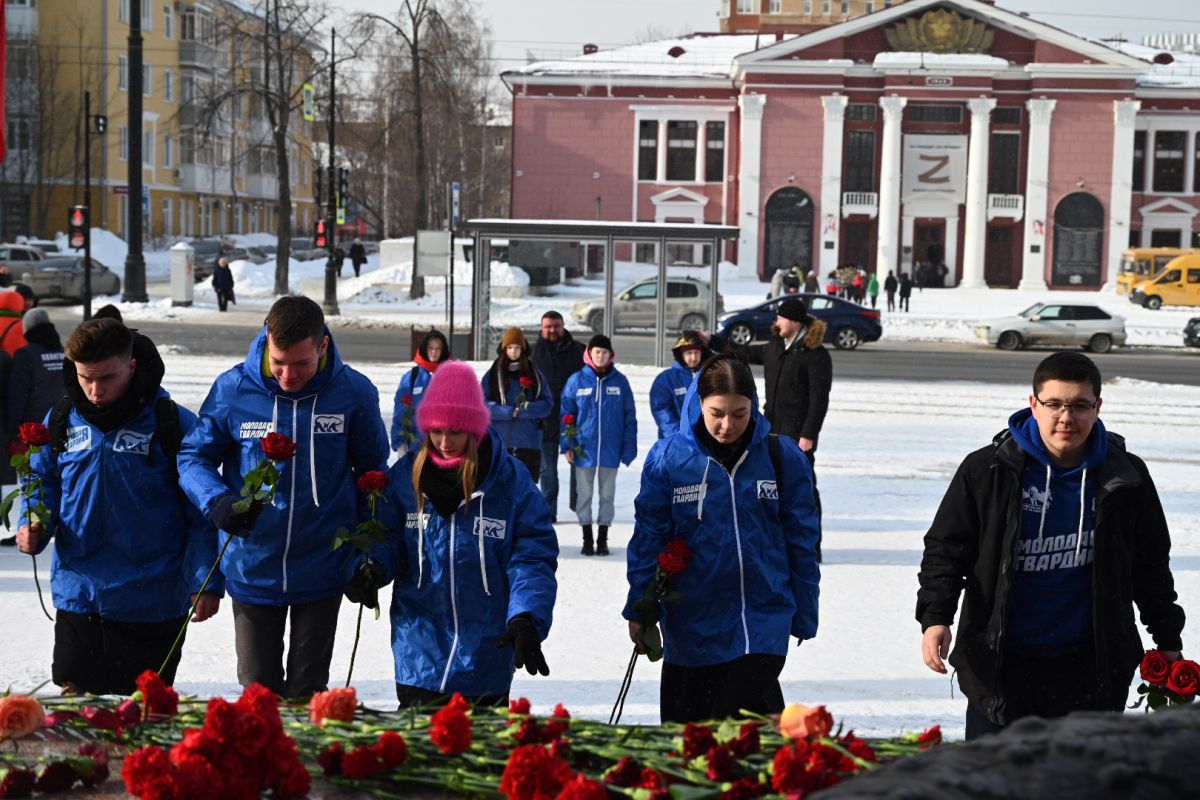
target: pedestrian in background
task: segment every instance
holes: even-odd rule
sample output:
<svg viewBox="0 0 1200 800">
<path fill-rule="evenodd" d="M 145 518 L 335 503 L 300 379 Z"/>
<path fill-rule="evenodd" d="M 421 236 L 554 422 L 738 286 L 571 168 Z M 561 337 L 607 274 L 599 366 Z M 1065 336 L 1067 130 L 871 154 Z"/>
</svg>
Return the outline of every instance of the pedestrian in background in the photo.
<svg viewBox="0 0 1200 800">
<path fill-rule="evenodd" d="M 7 430 L 10 440 L 15 437 L 21 424 L 29 422 L 43 422 L 51 408 L 65 393 L 63 374 L 63 347 L 56 329 L 45 309 L 36 307 L 25 313 L 23 324 L 27 344 L 13 355 L 8 387 L 6 418 Z"/>
<path fill-rule="evenodd" d="M 650 408 L 658 430 L 658 438 L 663 439 L 678 431 L 683 407 L 684 397 L 702 363 L 709 355 L 707 345 L 696 332 L 689 331 L 683 333 L 671 349 L 675 362 L 655 378 L 650 391 Z"/>
<path fill-rule="evenodd" d="M 895 311 L 895 297 L 898 286 L 898 283 L 892 270 L 889 270 L 884 283 L 884 289 L 887 299 L 887 309 L 890 313 Z"/>
<path fill-rule="evenodd" d="M 880 288 L 879 282 L 876 273 L 872 272 L 870 276 L 866 291 L 870 301 L 871 308 L 876 308 L 877 304 L 877 300 Z"/>
<path fill-rule="evenodd" d="M 559 479 L 558 471 L 562 393 L 568 379 L 584 366 L 584 344 L 574 339 L 566 328 L 560 311 L 549 310 L 542 316 L 539 336 L 533 348 L 532 357 L 534 364 L 548 382 L 552 397 L 552 412 L 543 422 L 541 464 L 538 482 L 542 493 L 550 509 L 552 519 L 557 522 Z M 569 479 L 568 488 L 569 509 L 574 511 L 577 477 L 574 465 L 568 464 Z"/>
<path fill-rule="evenodd" d="M 212 285 L 216 294 L 219 312 L 226 312 L 228 303 L 232 302 L 236 304 L 234 293 L 235 280 L 229 265 L 229 258 L 222 256 L 218 261 L 212 276 Z"/>
<path fill-rule="evenodd" d="M 367 263 L 367 256 L 365 248 L 360 239 L 356 238 L 349 251 L 349 255 L 354 271 L 356 277 L 360 276 L 361 267 Z"/>
<path fill-rule="evenodd" d="M 900 276 L 899 285 L 899 289 L 900 307 L 903 312 L 909 312 L 909 306 L 913 285 L 912 280 L 907 273 L 902 272 Z"/>
</svg>

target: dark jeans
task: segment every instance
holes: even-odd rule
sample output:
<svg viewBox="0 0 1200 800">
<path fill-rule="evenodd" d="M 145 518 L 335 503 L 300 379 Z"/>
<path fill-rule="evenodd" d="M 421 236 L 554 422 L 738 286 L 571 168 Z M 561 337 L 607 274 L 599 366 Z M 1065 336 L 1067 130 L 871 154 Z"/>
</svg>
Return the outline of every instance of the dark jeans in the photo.
<svg viewBox="0 0 1200 800">
<path fill-rule="evenodd" d="M 327 689 L 338 616 L 342 595 L 331 598 L 290 606 L 266 606 L 233 601 L 238 681 L 245 687 L 256 682 L 287 698 L 302 698 Z M 285 677 L 283 658 L 285 626 L 289 616 L 291 624 Z"/>
<path fill-rule="evenodd" d="M 511 448 L 507 451 L 512 455 L 527 468 L 535 484 L 539 481 L 542 452 L 540 448 L 536 449 L 532 448 Z"/>
<path fill-rule="evenodd" d="M 1005 717 L 1008 723 L 1030 716 L 1049 718 L 1060 717 L 1075 711 L 1121 711 L 1123 705 L 1107 706 L 1098 698 L 1094 651 L 1088 646 L 1066 653 L 1053 656 L 1034 656 L 1010 653 L 1005 654 L 1000 673 L 1000 692 L 1004 702 Z M 969 705 L 966 717 L 966 739 L 970 740 L 986 734 L 998 732 L 1005 727 L 990 720 L 980 711 Z"/>
<path fill-rule="evenodd" d="M 541 448 L 541 456 L 538 480 L 541 492 L 549 507 L 553 519 L 557 522 L 557 508 L 559 488 L 558 470 L 559 452 L 559 441 L 549 442 L 543 441 Z M 569 465 L 569 506 L 571 511 L 575 510 L 576 475 L 574 465 Z"/>
<path fill-rule="evenodd" d="M 901 310 L 905 312 L 909 312 L 910 295 L 900 295 L 900 302 Z"/>
<path fill-rule="evenodd" d="M 765 654 L 750 654 L 725 663 L 702 667 L 686 667 L 663 662 L 660 686 L 660 713 L 662 722 L 694 722 L 736 717 L 741 709 L 760 714 L 780 713 L 785 706 L 778 678 L 785 664 L 785 657 Z"/>
<path fill-rule="evenodd" d="M 114 694 L 128 696 L 136 690 L 136 678 L 146 670 L 159 670 L 183 624 L 185 618 L 149 623 L 135 623 L 104 620 L 98 614 L 82 615 L 58 609 L 56 613 L 52 667 L 52 681 L 59 686 L 70 684 L 84 691 L 95 694 Z M 172 685 L 181 656 L 182 644 L 160 675 L 165 683 Z"/>
<path fill-rule="evenodd" d="M 453 694 L 445 694 L 410 685 L 396 683 L 396 693 L 400 708 L 405 709 L 425 705 L 445 705 L 451 698 Z M 509 701 L 509 693 L 501 695 L 482 695 L 471 697 L 465 697 L 473 706 L 483 708 L 507 708 Z"/>
<path fill-rule="evenodd" d="M 887 292 L 887 311 L 895 311 L 895 292 Z"/>
<path fill-rule="evenodd" d="M 231 291 L 221 290 L 217 290 L 216 293 L 219 311 L 223 312 L 227 311 L 227 306 L 230 301 L 233 300 L 233 294 Z"/>
</svg>

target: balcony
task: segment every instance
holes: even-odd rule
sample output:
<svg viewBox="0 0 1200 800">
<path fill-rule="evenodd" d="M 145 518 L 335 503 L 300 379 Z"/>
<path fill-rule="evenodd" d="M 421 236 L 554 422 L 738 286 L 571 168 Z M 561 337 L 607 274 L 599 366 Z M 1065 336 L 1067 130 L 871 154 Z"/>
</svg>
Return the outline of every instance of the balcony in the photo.
<svg viewBox="0 0 1200 800">
<path fill-rule="evenodd" d="M 6 34 L 8 38 L 24 38 L 37 39 L 39 32 L 39 18 L 37 8 L 9 4 L 5 8 L 5 15 Z"/>
<path fill-rule="evenodd" d="M 876 217 L 878 213 L 878 194 L 874 192 L 843 192 L 842 199 L 842 216 L 847 217 L 853 215 L 866 215 L 872 218 Z"/>
<path fill-rule="evenodd" d="M 996 218 L 1007 218 L 1016 221 L 1023 218 L 1023 195 L 1011 194 L 989 194 L 987 201 L 987 217 L 989 221 Z"/>
<path fill-rule="evenodd" d="M 210 44 L 195 40 L 180 41 L 179 52 L 179 62 L 181 66 L 193 66 L 208 70 L 213 69 L 216 61 L 216 49 Z"/>
<path fill-rule="evenodd" d="M 245 186 L 244 193 L 249 197 L 267 199 L 275 199 L 278 195 L 278 180 L 274 175 L 254 174 L 246 174 L 245 179 Z"/>
<path fill-rule="evenodd" d="M 188 127 L 202 127 L 205 123 L 205 108 L 203 103 L 196 101 L 181 105 L 178 111 L 178 123 L 181 128 Z"/>
<path fill-rule="evenodd" d="M 181 164 L 178 170 L 179 182 L 179 187 L 181 191 L 189 192 L 225 194 L 230 192 L 231 182 L 230 170 L 226 167 L 217 168 L 200 164 Z"/>
</svg>

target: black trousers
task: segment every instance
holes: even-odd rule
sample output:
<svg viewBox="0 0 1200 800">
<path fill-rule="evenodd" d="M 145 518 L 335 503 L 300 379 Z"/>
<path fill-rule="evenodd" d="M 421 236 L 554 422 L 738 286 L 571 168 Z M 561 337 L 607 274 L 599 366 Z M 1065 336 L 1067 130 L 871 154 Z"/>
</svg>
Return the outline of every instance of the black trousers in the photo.
<svg viewBox="0 0 1200 800">
<path fill-rule="evenodd" d="M 1023 717 L 1036 716 L 1047 718 L 1061 717 L 1074 711 L 1122 711 L 1122 704 L 1106 705 L 1098 697 L 1094 650 L 1089 646 L 1054 656 L 1033 656 L 1009 653 L 1005 655 L 1000 674 L 1000 691 L 1008 724 Z M 966 716 L 966 739 L 970 740 L 986 734 L 998 732 L 1005 727 L 990 720 L 980 711 L 969 705 Z"/>
<path fill-rule="evenodd" d="M 233 300 L 233 292 L 226 290 L 217 290 L 216 293 L 219 311 L 223 312 L 227 311 L 227 304 Z"/>
<path fill-rule="evenodd" d="M 453 694 L 445 694 L 410 685 L 396 683 L 396 692 L 400 710 L 425 705 L 445 705 L 451 698 Z M 507 708 L 509 701 L 509 693 L 501 695 L 483 695 L 465 698 L 474 706 L 488 708 Z"/>
<path fill-rule="evenodd" d="M 183 624 L 185 617 L 154 623 L 135 623 L 106 620 L 95 614 L 83 615 L 58 609 L 56 613 L 52 667 L 52 681 L 59 686 L 71 685 L 88 693 L 130 695 L 136 690 L 136 678 L 146 670 L 159 670 Z M 180 659 L 182 644 L 159 675 L 166 684 L 172 685 Z"/>
<path fill-rule="evenodd" d="M 660 684 L 660 713 L 662 722 L 694 722 L 737 717 L 741 708 L 759 714 L 780 713 L 785 706 L 778 678 L 785 664 L 785 657 L 765 654 L 750 654 L 725 663 L 702 667 L 687 667 L 663 662 Z"/>
<path fill-rule="evenodd" d="M 256 605 L 233 600 L 238 680 L 244 687 L 256 682 L 287 698 L 302 698 L 327 689 L 337 623 L 342 595 L 322 600 L 289 606 Z M 291 623 L 285 676 L 283 656 L 285 628 L 289 615 Z"/>
<path fill-rule="evenodd" d="M 539 481 L 541 466 L 541 447 L 537 448 L 509 448 L 508 452 L 524 465 L 528 470 L 535 484 Z"/>
</svg>

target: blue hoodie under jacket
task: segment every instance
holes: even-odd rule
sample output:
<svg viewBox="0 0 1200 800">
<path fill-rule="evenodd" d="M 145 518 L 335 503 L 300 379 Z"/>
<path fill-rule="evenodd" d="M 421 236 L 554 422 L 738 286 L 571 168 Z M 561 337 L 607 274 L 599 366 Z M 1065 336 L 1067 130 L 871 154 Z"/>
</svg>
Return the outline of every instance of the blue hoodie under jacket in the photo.
<svg viewBox="0 0 1200 800">
<path fill-rule="evenodd" d="M 296 605 L 340 595 L 349 580 L 354 560 L 353 548 L 330 549 L 337 529 L 354 527 L 367 511 L 354 482 L 365 471 L 385 469 L 389 451 L 386 431 L 380 414 L 378 392 L 369 379 L 343 363 L 331 337 L 324 364 L 301 392 L 285 393 L 265 369 L 267 334 L 265 326 L 254 340 L 244 363 L 219 375 L 201 409 L 199 423 L 184 438 L 178 460 L 181 488 L 207 516 L 215 500 L 224 494 L 240 492 L 245 475 L 264 459 L 259 439 L 271 431 L 290 436 L 298 446 L 295 458 L 280 465 L 281 476 L 273 505 L 265 507 L 251 535 L 232 539 L 222 564 L 230 595 L 238 601 L 262 605 Z"/>
<path fill-rule="evenodd" d="M 542 442 L 542 422 L 553 410 L 553 395 L 548 383 L 540 371 L 536 370 L 535 387 L 523 392 L 516 374 L 512 373 L 507 376 L 499 395 L 501 402 L 494 402 L 491 398 L 491 385 L 496 376 L 496 366 L 492 365 L 481 380 L 481 386 L 491 418 L 491 426 L 500 437 L 505 447 L 509 449 L 540 449 Z M 516 398 L 523 393 L 525 397 L 525 405 L 517 417 L 512 416 Z"/>
<path fill-rule="evenodd" d="M 505 451 L 499 437 L 491 431 L 491 464 L 480 486 L 449 519 L 441 517 L 427 499 L 419 516 L 411 479 L 415 451 L 392 465 L 386 499 L 379 512 L 388 529 L 387 541 L 370 554 L 382 569 L 384 582 L 393 581 L 391 619 L 396 682 L 442 693 L 460 692 L 470 697 L 508 693 L 513 675 L 513 648 L 494 646 L 513 617 L 528 612 L 540 639 L 544 640 L 550 630 L 557 588 L 555 575 L 559 550 L 549 509 L 525 467 Z"/>
<path fill-rule="evenodd" d="M 1054 463 L 1046 449 L 1031 409 L 1026 407 L 1010 416 L 1009 430 L 1027 457 L 1021 481 L 1022 522 L 1013 583 L 1009 599 L 1007 644 L 1011 650 L 1024 653 L 1049 656 L 1071 650 L 1094 640 L 1092 594 L 1096 500 L 1099 469 L 1108 453 L 1108 434 L 1098 418 L 1087 442 L 1087 452 L 1081 465 L 1066 470 Z"/>
<path fill-rule="evenodd" d="M 68 612 L 87 615 L 97 614 L 106 620 L 136 623 L 162 622 L 186 615 L 191 594 L 199 590 L 217 554 L 214 531 L 201 514 L 177 490 L 175 472 L 155 435 L 157 428 L 156 403 L 149 403 L 136 418 L 107 434 L 91 424 L 73 408 L 68 418 L 66 450 L 56 456 L 48 445 L 31 458 L 32 470 L 42 481 L 44 503 L 53 511 L 54 554 L 50 571 L 54 607 Z M 180 429 L 186 433 L 196 424 L 196 414 L 178 405 Z M 225 581 L 215 573 L 206 591 L 221 594 Z M 48 413 L 44 423 L 49 426 L 52 412 Z M 160 388 L 159 398 L 169 396 Z"/>
<path fill-rule="evenodd" d="M 721 664 L 751 653 L 787 655 L 789 635 L 811 640 L 817 633 L 820 572 L 816 558 L 819 529 L 810 464 L 793 439 L 778 438 L 782 474 L 776 474 L 768 443 L 769 424 L 753 402 L 754 433 L 743 455 L 731 473 L 709 454 L 692 429 L 702 415 L 695 383 L 684 398 L 684 423 L 677 433 L 654 444 L 642 472 L 641 488 L 635 503 L 635 529 L 627 551 L 628 598 L 622 615 L 627 619 L 639 618 L 634 606 L 656 575 L 657 557 L 671 538 L 682 538 L 692 550 L 692 558 L 675 585 L 682 597 L 661 607 L 665 662 L 693 668 Z"/>
<path fill-rule="evenodd" d="M 650 391 L 650 406 L 658 431 L 658 438 L 663 439 L 678 431 L 685 396 L 695 377 L 695 373 L 677 361 L 668 368 L 659 374 L 653 382 Z"/>
<path fill-rule="evenodd" d="M 615 468 L 622 464 L 629 466 L 637 454 L 637 429 L 634 397 L 627 378 L 613 366 L 600 378 L 592 366 L 586 365 L 569 378 L 564 388 L 561 403 L 561 416 L 572 415 L 576 417 L 577 440 L 569 438 L 561 419 L 560 453 L 566 453 L 578 444 L 583 447 L 583 455 L 575 459 L 574 466 L 590 468 L 596 467 Z"/>
</svg>

